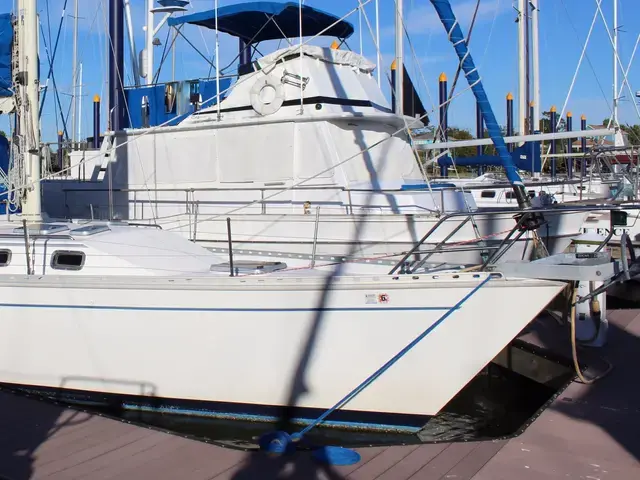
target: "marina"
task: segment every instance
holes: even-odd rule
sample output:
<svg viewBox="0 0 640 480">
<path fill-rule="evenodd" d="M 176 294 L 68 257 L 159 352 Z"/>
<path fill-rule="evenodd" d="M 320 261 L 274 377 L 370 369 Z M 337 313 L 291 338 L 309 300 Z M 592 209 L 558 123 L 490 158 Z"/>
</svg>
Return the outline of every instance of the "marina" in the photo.
<svg viewBox="0 0 640 480">
<path fill-rule="evenodd" d="M 471 36 L 488 12 L 498 19 L 501 6 L 475 1 L 425 0 L 425 11 L 401 1 L 365 0 L 318 8 L 318 2 L 234 1 L 197 5 L 189 0 L 100 0 L 92 7 L 100 54 L 91 60 L 78 39 L 88 4 L 73 0 L 73 32 L 67 32 L 69 0 L 17 0 L 0 12 L 0 122 L 0 189 L 0 480 L 41 478 L 328 479 L 634 479 L 640 477 L 640 392 L 636 374 L 640 352 L 640 104 L 634 96 L 632 63 L 640 40 L 639 32 L 626 68 L 620 58 L 620 0 L 607 0 L 612 28 L 599 0 L 563 104 L 542 110 L 539 26 L 544 0 L 514 0 L 515 25 L 500 31 L 501 43 L 517 39 L 517 95 L 507 93 L 505 111 L 490 101 L 502 79 L 484 72 L 509 72 L 506 54 L 487 63 L 475 43 L 480 35 L 489 45 L 495 25 Z M 599 87 L 611 116 L 595 125 L 581 112 L 578 130 L 573 128 L 572 96 L 596 20 L 602 20 L 614 56 L 612 99 Z M 439 74 L 437 99 L 432 98 L 413 40 L 437 29 L 456 74 Z M 461 98 L 471 103 L 476 132 L 450 125 Z M 59 55 L 72 57 L 70 92 L 61 89 Z M 56 31 L 50 20 L 52 8 L 63 12 Z M 86 86 L 96 91 L 87 116 Z M 639 124 L 625 123 L 633 104 Z M 44 133 L 55 124 L 57 143 Z M 393 57 L 383 52 L 387 43 L 394 45 Z"/>
</svg>

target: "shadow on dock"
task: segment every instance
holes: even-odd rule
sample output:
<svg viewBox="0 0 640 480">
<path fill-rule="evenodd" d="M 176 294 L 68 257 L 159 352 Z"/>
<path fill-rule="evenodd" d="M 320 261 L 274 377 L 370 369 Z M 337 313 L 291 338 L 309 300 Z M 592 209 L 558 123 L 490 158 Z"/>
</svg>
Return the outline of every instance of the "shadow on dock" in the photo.
<svg viewBox="0 0 640 480">
<path fill-rule="evenodd" d="M 550 439 L 559 438 L 569 424 L 585 430 L 586 439 L 576 432 L 576 450 L 583 448 L 595 453 L 603 445 L 594 445 L 588 434 L 594 432 L 593 426 L 597 426 L 638 462 L 640 459 L 640 438 L 637 433 L 640 429 L 640 316 L 638 310 L 608 310 L 609 325 L 607 345 L 603 348 L 578 347 L 578 359 L 581 365 L 587 367 L 582 371 L 587 379 L 602 375 L 612 366 L 611 371 L 591 385 L 583 384 L 577 380 L 566 389 L 550 407 L 552 411 L 560 414 L 559 420 L 548 424 L 544 427 Z M 560 327 L 556 322 L 546 319 L 535 321 L 530 327 L 527 340 L 545 346 L 571 359 L 568 327 Z"/>
<path fill-rule="evenodd" d="M 72 426 L 81 424 L 87 421 L 89 417 L 81 412 L 65 410 L 56 407 L 42 408 L 35 402 L 26 402 L 23 397 L 14 395 L 0 391 L 0 423 L 1 427 L 0 440 L 0 478 L 8 480 L 25 480 L 31 478 L 34 473 L 35 452 L 58 432 Z"/>
<path fill-rule="evenodd" d="M 322 465 L 314 461 L 309 453 L 301 452 L 288 457 L 277 457 L 273 458 L 269 457 L 265 454 L 257 454 L 251 455 L 248 459 L 233 476 L 231 480 L 254 480 L 258 478 L 289 479 L 312 479 L 321 478 L 329 480 L 344 480 L 346 477 L 339 473 L 332 467 L 328 465 Z"/>
</svg>

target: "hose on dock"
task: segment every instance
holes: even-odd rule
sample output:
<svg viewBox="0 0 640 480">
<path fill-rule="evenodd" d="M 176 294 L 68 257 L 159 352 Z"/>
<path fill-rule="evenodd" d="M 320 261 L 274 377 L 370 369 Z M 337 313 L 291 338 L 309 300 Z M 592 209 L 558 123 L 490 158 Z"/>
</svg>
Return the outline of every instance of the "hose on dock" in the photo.
<svg viewBox="0 0 640 480">
<path fill-rule="evenodd" d="M 593 384 L 610 373 L 613 368 L 613 364 L 603 357 L 600 357 L 602 361 L 606 363 L 607 367 L 604 372 L 591 378 L 586 378 L 583 374 L 579 364 L 577 352 L 576 318 L 576 314 L 578 286 L 578 282 L 570 282 L 570 326 L 571 332 L 570 336 L 571 340 L 572 359 L 575 372 L 580 382 L 587 385 Z M 599 308 L 599 303 L 596 308 Z"/>
</svg>

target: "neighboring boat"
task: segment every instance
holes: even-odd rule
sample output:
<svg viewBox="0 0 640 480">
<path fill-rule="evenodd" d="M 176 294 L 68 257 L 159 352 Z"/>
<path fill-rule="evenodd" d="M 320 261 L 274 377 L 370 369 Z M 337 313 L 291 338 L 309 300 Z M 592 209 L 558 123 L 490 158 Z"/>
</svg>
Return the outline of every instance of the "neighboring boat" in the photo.
<svg viewBox="0 0 640 480">
<path fill-rule="evenodd" d="M 350 271 L 372 271 L 372 259 L 397 260 L 427 232 L 438 226 L 425 243 L 425 249 L 441 248 L 430 260 L 437 263 L 467 264 L 480 262 L 501 243 L 515 224 L 512 214 L 479 214 L 472 195 L 425 180 L 407 137 L 405 129 L 423 126 L 416 118 L 394 114 L 372 74 L 376 66 L 355 52 L 307 45 L 287 47 L 253 61 L 244 55 L 253 42 L 299 36 L 299 12 L 306 37 L 319 33 L 344 39 L 354 31 L 351 24 L 326 12 L 292 3 L 252 2 L 218 8 L 218 30 L 240 38 L 240 74 L 230 90 L 203 107 L 192 99 L 216 97 L 214 81 L 205 84 L 215 93 L 190 95 L 190 81 L 130 88 L 126 93 L 131 123 L 123 130 L 106 135 L 101 151 L 75 152 L 72 163 L 86 161 L 86 177 L 53 180 L 44 183 L 45 208 L 52 218 L 114 219 L 156 223 L 217 251 L 228 247 L 227 217 L 231 219 L 233 248 L 248 259 L 280 258 L 292 267 L 309 265 L 311 255 L 322 257 L 333 264 L 350 253 Z M 561 253 L 580 230 L 585 214 L 549 213 L 540 234 L 550 253 Z M 169 19 L 169 25 L 180 26 L 190 23 L 213 29 L 217 13 L 212 10 Z M 533 238 L 530 232 L 521 237 L 502 260 L 529 258 Z M 442 215 L 454 211 L 473 212 L 472 222 L 459 217 L 440 223 Z M 174 99 L 176 118 L 168 119 L 165 108 L 166 100 Z M 454 247 L 461 244 L 487 247 L 462 252 Z M 218 79 L 224 90 L 231 80 L 226 77 Z M 385 263 L 379 271 L 389 270 Z"/>
<path fill-rule="evenodd" d="M 560 179 L 555 180 L 544 177 L 534 177 L 523 180 L 528 194 L 532 199 L 540 197 L 539 204 L 558 204 L 585 201 L 601 200 L 609 198 L 619 182 L 615 181 L 605 181 L 598 179 L 590 181 Z M 478 208 L 503 208 L 517 205 L 512 189 L 505 178 L 492 174 L 485 174 L 476 178 L 468 179 L 447 179 L 461 189 L 472 194 Z"/>
</svg>

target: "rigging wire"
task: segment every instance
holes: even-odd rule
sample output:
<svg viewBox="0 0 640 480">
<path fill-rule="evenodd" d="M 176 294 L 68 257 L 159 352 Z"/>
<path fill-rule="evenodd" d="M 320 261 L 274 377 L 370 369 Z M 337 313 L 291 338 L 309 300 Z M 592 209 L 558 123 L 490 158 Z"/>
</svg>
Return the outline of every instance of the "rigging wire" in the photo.
<svg viewBox="0 0 640 480">
<path fill-rule="evenodd" d="M 60 114 L 63 126 L 63 130 L 67 139 L 69 139 L 69 135 L 67 129 L 67 123 L 65 119 L 62 111 L 62 107 L 59 95 L 59 91 L 57 87 L 57 83 L 53 71 L 53 59 L 49 51 L 48 45 L 46 40 L 41 22 L 38 21 L 40 30 L 42 37 L 43 44 L 45 48 L 46 57 L 50 67 L 50 71 L 56 102 L 60 111 Z M 44 101 L 37 106 L 40 108 L 39 114 L 39 118 L 40 118 L 44 105 Z M 58 112 L 58 109 L 55 111 Z"/>
<path fill-rule="evenodd" d="M 631 85 L 625 72 L 623 64 L 617 51 L 616 52 L 614 48 L 614 54 L 616 62 L 622 70 L 623 76 L 626 81 L 626 86 L 632 99 L 634 97 L 634 93 L 632 90 Z M 603 21 L 604 26 L 610 41 L 611 45 L 614 46 L 615 44 L 601 8 L 601 0 L 597 0 L 597 8 L 600 15 Z M 633 104 L 639 120 L 640 118 L 640 110 L 637 103 L 633 101 Z M 617 99 L 614 100 L 617 102 Z"/>
<path fill-rule="evenodd" d="M 165 61 L 168 56 L 168 51 L 170 51 L 176 39 L 176 36 L 173 36 L 171 42 L 169 42 L 169 38 L 171 33 L 171 28 L 167 28 L 167 33 L 163 47 L 163 51 L 161 55 L 161 58 L 159 66 L 156 72 L 149 72 L 146 74 L 151 75 L 152 80 L 151 83 L 154 84 L 158 82 L 161 71 L 162 65 L 163 67 Z"/>
<path fill-rule="evenodd" d="M 559 127 L 575 84 L 583 59 L 585 58 L 593 74 L 597 84 L 607 105 L 608 110 L 612 112 L 613 110 L 608 100 L 608 97 L 604 90 L 589 56 L 586 51 L 598 15 L 598 11 L 596 8 L 587 37 L 584 42 L 583 48 L 575 71 L 572 79 L 568 93 L 559 116 L 557 127 Z M 576 38 L 580 41 L 580 38 L 573 22 L 572 21 L 571 16 L 564 0 L 560 0 L 565 10 L 569 22 L 575 34 Z M 596 0 L 598 9 L 602 0 Z"/>
<path fill-rule="evenodd" d="M 51 33 L 50 9 L 49 0 L 46 0 L 45 9 L 46 9 L 47 21 L 48 41 L 49 45 L 53 45 Z M 57 104 L 54 102 L 54 115 L 56 126 L 56 131 L 59 131 L 58 110 Z M 41 106 L 41 111 L 44 106 L 44 100 Z M 64 17 L 64 7 L 63 9 L 63 19 Z M 53 54 L 55 57 L 55 52 Z M 66 6 L 66 0 L 65 3 Z M 46 84 L 45 87 L 46 89 Z"/>
<path fill-rule="evenodd" d="M 566 97 L 561 110 L 558 116 L 558 121 L 555 128 L 559 128 L 573 90 L 581 65 L 585 58 L 594 76 L 596 82 L 609 111 L 613 112 L 612 105 L 608 102 L 608 97 L 604 90 L 589 56 L 587 53 L 587 47 L 589 42 L 597 19 L 599 6 L 602 0 L 596 0 L 597 6 L 587 36 L 584 42 L 582 50 Z M 569 23 L 578 41 L 580 42 L 580 38 L 564 0 L 560 0 L 564 9 Z M 542 162 L 543 169 L 550 154 L 551 146 L 551 142 L 546 148 L 546 153 Z M 611 125 L 610 121 L 607 128 Z"/>
</svg>

